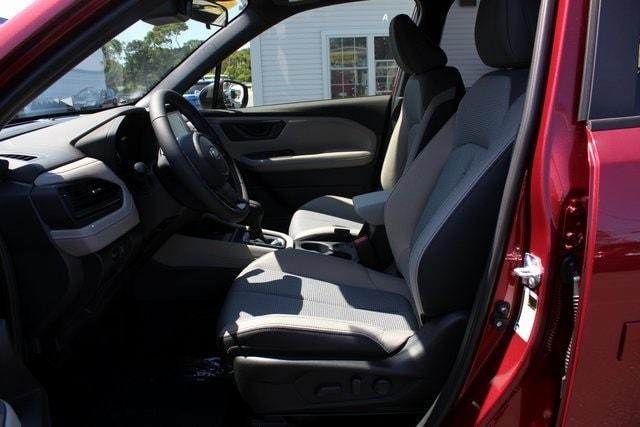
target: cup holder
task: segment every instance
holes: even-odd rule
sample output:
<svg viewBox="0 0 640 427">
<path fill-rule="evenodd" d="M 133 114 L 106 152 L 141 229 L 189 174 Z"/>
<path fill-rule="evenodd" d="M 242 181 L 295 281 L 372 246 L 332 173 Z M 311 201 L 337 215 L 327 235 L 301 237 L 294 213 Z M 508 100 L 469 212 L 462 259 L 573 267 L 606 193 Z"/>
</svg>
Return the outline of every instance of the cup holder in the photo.
<svg viewBox="0 0 640 427">
<path fill-rule="evenodd" d="M 333 252 L 332 247 L 329 245 L 324 243 L 318 242 L 302 242 L 300 245 L 301 248 L 307 250 L 317 252 L 323 254 L 328 254 L 332 252 Z"/>
<path fill-rule="evenodd" d="M 319 253 L 325 255 L 333 256 L 348 260 L 356 260 L 357 258 L 355 250 L 351 245 L 339 242 L 330 242 L 308 241 L 302 241 L 297 246 L 298 248 Z"/>
</svg>

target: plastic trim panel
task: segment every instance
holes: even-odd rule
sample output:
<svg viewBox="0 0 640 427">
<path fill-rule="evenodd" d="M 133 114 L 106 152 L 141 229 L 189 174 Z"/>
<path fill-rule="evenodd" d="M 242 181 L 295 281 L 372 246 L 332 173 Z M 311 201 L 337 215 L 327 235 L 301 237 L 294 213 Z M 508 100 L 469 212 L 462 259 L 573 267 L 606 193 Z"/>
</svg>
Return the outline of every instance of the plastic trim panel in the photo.
<svg viewBox="0 0 640 427">
<path fill-rule="evenodd" d="M 52 185 L 69 182 L 85 178 L 98 178 L 115 183 L 121 187 L 123 196 L 122 206 L 117 210 L 81 228 L 75 229 L 68 229 L 48 230 L 53 241 L 61 250 L 75 256 L 82 256 L 99 251 L 119 238 L 139 223 L 139 215 L 132 197 L 125 184 L 102 162 L 93 158 L 87 157 L 77 161 L 44 173 L 37 177 L 35 181 L 36 186 Z"/>
</svg>

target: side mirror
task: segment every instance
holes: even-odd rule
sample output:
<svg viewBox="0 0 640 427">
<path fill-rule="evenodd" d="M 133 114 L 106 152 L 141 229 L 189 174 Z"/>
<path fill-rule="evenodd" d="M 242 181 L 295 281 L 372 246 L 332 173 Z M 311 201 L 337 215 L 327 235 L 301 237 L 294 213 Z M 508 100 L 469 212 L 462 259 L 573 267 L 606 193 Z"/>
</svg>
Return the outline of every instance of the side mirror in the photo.
<svg viewBox="0 0 640 427">
<path fill-rule="evenodd" d="M 243 108 L 247 106 L 249 98 L 249 88 L 245 84 L 235 81 L 224 81 L 222 85 L 223 91 L 223 100 L 224 104 L 227 109 L 234 109 Z"/>
<path fill-rule="evenodd" d="M 223 106 L 227 109 L 234 109 L 243 108 L 247 106 L 249 99 L 249 89 L 245 84 L 235 81 L 225 80 L 220 83 L 216 106 Z M 210 108 L 213 104 L 212 100 L 213 96 L 214 84 L 210 84 L 201 90 L 197 97 L 201 108 Z"/>
</svg>

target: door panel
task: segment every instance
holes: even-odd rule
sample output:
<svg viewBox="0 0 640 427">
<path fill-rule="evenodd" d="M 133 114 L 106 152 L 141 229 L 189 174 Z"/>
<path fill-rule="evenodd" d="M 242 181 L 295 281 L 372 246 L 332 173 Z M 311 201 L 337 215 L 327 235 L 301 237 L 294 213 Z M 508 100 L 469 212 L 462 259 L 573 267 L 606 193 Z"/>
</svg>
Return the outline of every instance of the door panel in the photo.
<svg viewBox="0 0 640 427">
<path fill-rule="evenodd" d="M 347 119 L 318 117 L 282 117 L 276 120 L 254 117 L 223 118 L 213 121 L 214 128 L 225 146 L 239 163 L 252 170 L 260 173 L 269 172 L 304 171 L 321 169 L 354 167 L 368 165 L 373 161 L 377 146 L 376 136 L 372 131 L 357 123 Z"/>
<path fill-rule="evenodd" d="M 389 95 L 368 97 L 318 101 L 248 108 L 234 111 L 209 110 L 204 113 L 224 145 L 235 158 L 244 176 L 251 198 L 262 203 L 265 209 L 264 227 L 286 232 L 291 214 L 308 200 L 328 194 L 350 197 L 373 190 L 379 180 L 381 142 L 384 138 L 390 101 Z"/>
<path fill-rule="evenodd" d="M 587 241 L 587 255 L 583 275 L 580 306 L 575 335 L 575 348 L 567 386 L 563 422 L 570 425 L 638 425 L 640 410 L 637 403 L 640 397 L 640 285 L 640 198 L 636 197 L 640 178 L 640 117 L 636 127 L 588 132 L 590 173 L 592 177 L 589 190 L 590 208 Z"/>
</svg>

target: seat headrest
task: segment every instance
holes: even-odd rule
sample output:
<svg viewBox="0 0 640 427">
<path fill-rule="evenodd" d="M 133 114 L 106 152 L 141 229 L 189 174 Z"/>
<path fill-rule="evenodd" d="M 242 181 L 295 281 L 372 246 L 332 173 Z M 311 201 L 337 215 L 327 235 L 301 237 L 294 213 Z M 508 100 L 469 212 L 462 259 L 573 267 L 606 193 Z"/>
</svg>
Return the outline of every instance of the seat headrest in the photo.
<svg viewBox="0 0 640 427">
<path fill-rule="evenodd" d="M 486 65 L 496 68 L 528 68 L 531 62 L 536 30 L 540 0 L 481 0 L 478 10 L 475 28 L 476 47 L 480 57 Z"/>
<path fill-rule="evenodd" d="M 438 46 L 427 36 L 421 32 L 408 15 L 400 14 L 393 18 L 390 24 L 390 44 L 393 55 L 398 65 L 406 72 L 412 74 L 420 74 L 435 68 L 444 67 L 447 63 L 447 57 L 443 50 Z"/>
</svg>

